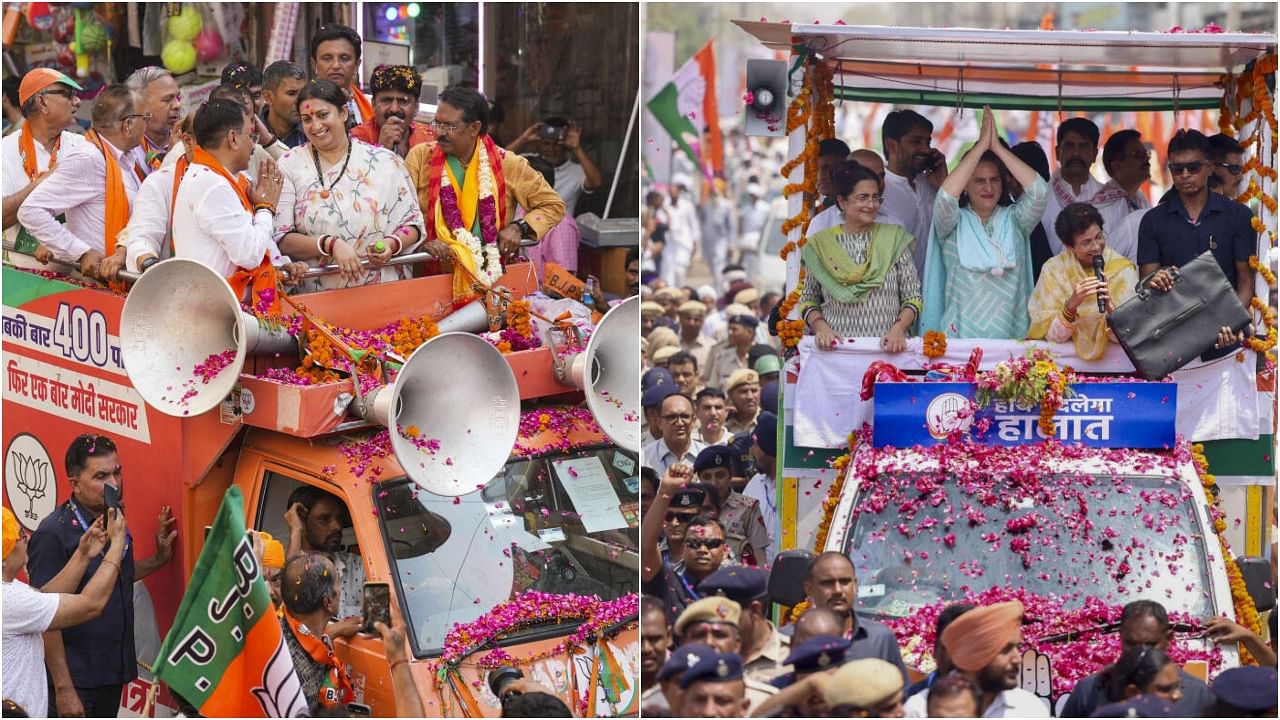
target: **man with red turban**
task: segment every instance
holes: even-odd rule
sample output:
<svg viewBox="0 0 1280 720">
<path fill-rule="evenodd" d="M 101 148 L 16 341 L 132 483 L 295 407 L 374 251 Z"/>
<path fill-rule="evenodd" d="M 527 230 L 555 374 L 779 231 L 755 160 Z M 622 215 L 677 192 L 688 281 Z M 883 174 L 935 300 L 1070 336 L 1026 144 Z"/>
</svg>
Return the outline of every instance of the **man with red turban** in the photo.
<svg viewBox="0 0 1280 720">
<path fill-rule="evenodd" d="M 1019 647 L 1022 642 L 1023 605 L 1016 600 L 972 609 L 957 617 L 943 632 L 941 642 L 957 671 L 975 682 L 983 694 L 979 710 L 983 718 L 1029 717 L 1050 717 L 1049 709 L 1045 702 L 1032 693 L 1019 687 L 1022 653 Z M 904 707 L 907 717 L 927 717 L 927 689 L 911 697 Z"/>
</svg>

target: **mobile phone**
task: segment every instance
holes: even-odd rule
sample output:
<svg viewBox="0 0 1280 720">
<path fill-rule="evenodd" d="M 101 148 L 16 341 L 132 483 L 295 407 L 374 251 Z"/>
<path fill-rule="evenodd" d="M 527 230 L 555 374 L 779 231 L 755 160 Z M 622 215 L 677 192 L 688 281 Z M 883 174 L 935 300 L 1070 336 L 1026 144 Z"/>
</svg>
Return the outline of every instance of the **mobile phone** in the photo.
<svg viewBox="0 0 1280 720">
<path fill-rule="evenodd" d="M 104 503 L 107 508 L 116 508 L 118 511 L 122 509 L 121 500 L 121 494 L 119 488 L 110 484 L 104 484 Z"/>
<path fill-rule="evenodd" d="M 363 617 L 364 623 L 362 631 L 366 633 L 376 634 L 374 627 L 375 622 L 381 622 L 389 626 L 391 622 L 390 613 L 390 592 L 388 583 L 366 583 L 363 588 Z"/>
<path fill-rule="evenodd" d="M 542 139 L 557 141 L 563 141 L 567 134 L 567 128 L 562 126 L 544 125 L 538 129 L 538 137 Z"/>
</svg>

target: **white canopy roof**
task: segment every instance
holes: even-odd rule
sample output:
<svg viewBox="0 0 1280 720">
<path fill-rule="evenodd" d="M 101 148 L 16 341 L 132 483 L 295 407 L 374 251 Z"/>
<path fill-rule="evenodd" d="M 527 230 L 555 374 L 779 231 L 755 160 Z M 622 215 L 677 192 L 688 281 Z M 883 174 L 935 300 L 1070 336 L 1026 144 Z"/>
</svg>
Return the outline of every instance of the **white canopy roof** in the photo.
<svg viewBox="0 0 1280 720">
<path fill-rule="evenodd" d="M 1053 66 L 1054 70 L 1067 67 L 1178 69 L 1224 72 L 1241 69 L 1249 62 L 1277 48 L 1275 34 L 1218 33 L 1169 33 L 1094 31 L 997 30 L 962 28 L 923 28 L 880 26 L 824 25 L 749 21 L 734 22 L 768 47 L 789 52 L 794 37 L 829 58 L 950 65 L 987 66 Z"/>
</svg>

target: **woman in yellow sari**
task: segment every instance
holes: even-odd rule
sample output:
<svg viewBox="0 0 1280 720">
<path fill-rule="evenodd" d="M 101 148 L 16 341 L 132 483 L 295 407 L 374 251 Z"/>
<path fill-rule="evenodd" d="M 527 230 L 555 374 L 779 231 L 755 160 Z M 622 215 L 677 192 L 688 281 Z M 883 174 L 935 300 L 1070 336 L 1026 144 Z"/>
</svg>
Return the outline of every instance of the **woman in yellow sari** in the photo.
<svg viewBox="0 0 1280 720">
<path fill-rule="evenodd" d="M 1055 221 L 1055 229 L 1065 246 L 1063 251 L 1045 263 L 1038 282 L 1029 300 L 1030 328 L 1028 338 L 1060 343 L 1073 340 L 1078 357 L 1087 360 L 1097 359 L 1105 353 L 1108 341 L 1116 341 L 1106 319 L 1116 306 L 1133 296 L 1138 279 L 1136 267 L 1131 261 L 1107 247 L 1102 218 L 1097 209 L 1086 203 L 1074 203 L 1064 208 Z M 1103 282 L 1097 279 L 1094 272 L 1094 257 L 1103 258 Z M 1106 314 L 1099 312 L 1097 299 L 1103 300 Z"/>
</svg>

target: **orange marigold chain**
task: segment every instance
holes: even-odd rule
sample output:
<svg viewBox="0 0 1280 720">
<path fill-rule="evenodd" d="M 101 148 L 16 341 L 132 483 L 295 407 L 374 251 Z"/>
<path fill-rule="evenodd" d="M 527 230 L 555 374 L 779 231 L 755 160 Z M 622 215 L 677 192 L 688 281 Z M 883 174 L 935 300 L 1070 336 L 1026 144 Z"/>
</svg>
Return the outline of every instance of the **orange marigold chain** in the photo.
<svg viewBox="0 0 1280 720">
<path fill-rule="evenodd" d="M 1214 525 L 1229 580 L 1233 604 L 1237 617 L 1237 622 L 1257 634 L 1261 634 L 1261 623 L 1253 601 L 1244 582 L 1238 567 L 1231 559 L 1230 547 L 1225 538 L 1226 523 L 1222 517 L 1214 518 Z M 1219 501 L 1215 487 L 1216 477 L 1208 472 L 1208 461 L 1202 444 L 1192 444 L 1191 450 L 1192 458 L 1207 496 L 1214 511 L 1218 511 Z M 1242 644 L 1239 649 L 1241 664 L 1259 664 Z"/>
</svg>

